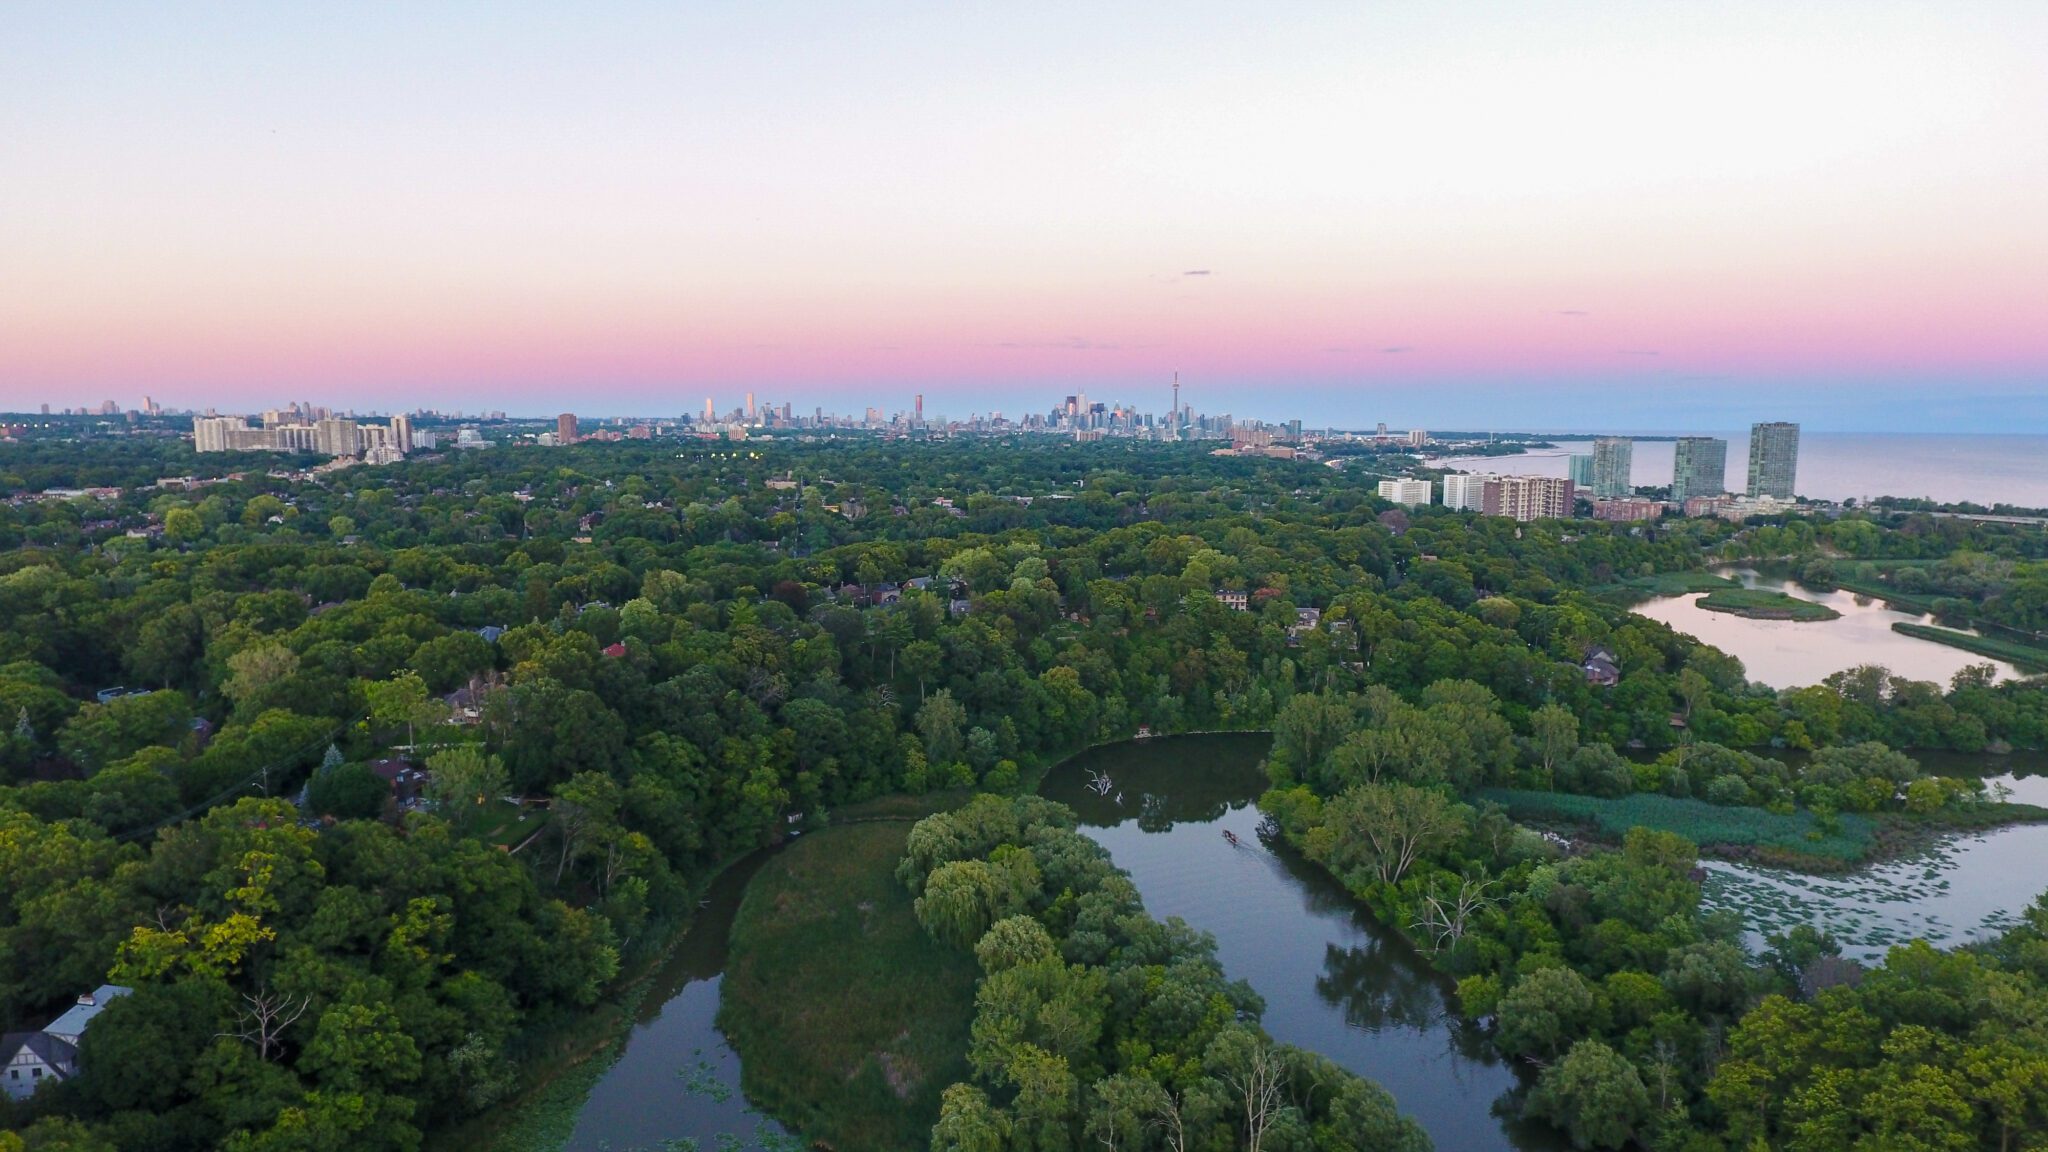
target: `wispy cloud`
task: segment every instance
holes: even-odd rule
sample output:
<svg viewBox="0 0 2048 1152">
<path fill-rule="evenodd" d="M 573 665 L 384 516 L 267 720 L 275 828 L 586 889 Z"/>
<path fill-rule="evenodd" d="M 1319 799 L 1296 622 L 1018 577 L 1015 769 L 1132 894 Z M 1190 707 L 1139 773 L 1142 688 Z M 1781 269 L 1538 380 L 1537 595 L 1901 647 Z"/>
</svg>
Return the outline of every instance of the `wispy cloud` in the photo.
<svg viewBox="0 0 2048 1152">
<path fill-rule="evenodd" d="M 1062 340 L 1036 341 L 1007 341 L 996 343 L 995 347 L 1011 349 L 1057 349 L 1080 350 L 1116 350 L 1122 348 L 1123 344 L 1112 342 L 1101 342 L 1079 337 L 1069 337 Z"/>
<path fill-rule="evenodd" d="M 1400 345 L 1383 347 L 1379 350 L 1383 354 L 1404 354 L 1412 350 L 1411 346 Z"/>
<path fill-rule="evenodd" d="M 1661 355 L 1660 351 L 1652 349 L 1618 349 L 1617 353 L 1621 355 L 1644 357 L 1656 357 Z"/>
<path fill-rule="evenodd" d="M 1585 317 L 1590 315 L 1591 313 L 1585 310 L 1573 309 L 1559 311 L 1559 315 L 1571 317 Z"/>
<path fill-rule="evenodd" d="M 1211 275 L 1211 271 L 1207 269 L 1196 269 L 1182 272 L 1182 277 L 1206 277 Z"/>
</svg>

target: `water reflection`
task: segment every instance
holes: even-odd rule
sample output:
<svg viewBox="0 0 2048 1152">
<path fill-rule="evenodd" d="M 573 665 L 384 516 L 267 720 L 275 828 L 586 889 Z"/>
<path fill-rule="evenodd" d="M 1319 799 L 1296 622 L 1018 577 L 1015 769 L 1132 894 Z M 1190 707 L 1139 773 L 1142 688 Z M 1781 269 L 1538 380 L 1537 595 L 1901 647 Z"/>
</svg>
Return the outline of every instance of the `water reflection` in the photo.
<svg viewBox="0 0 2048 1152">
<path fill-rule="evenodd" d="M 1836 936 L 1848 957 L 1867 961 L 1880 959 L 1890 947 L 1918 937 L 1944 948 L 1988 937 L 2010 926 L 2016 914 L 2032 903 L 2046 885 L 2039 863 L 2048 857 L 2048 825 L 2028 824 L 1951 837 L 1921 853 L 1833 877 L 1721 862 L 1708 862 L 1703 904 L 1741 912 L 1755 946 L 1766 935 L 1803 922 L 1825 928 Z"/>
<path fill-rule="evenodd" d="M 1417 1030 L 1436 1028 L 1447 1016 L 1442 994 L 1434 981 L 1419 978 L 1408 965 L 1396 960 L 1377 939 L 1366 946 L 1345 948 L 1333 943 L 1325 946 L 1324 968 L 1316 983 L 1316 991 L 1326 1002 L 1341 1009 L 1347 1025 L 1376 1032 L 1391 1026 Z"/>
<path fill-rule="evenodd" d="M 786 1131 L 754 1110 L 740 1091 L 740 1061 L 715 1024 L 731 925 L 746 887 L 770 854 L 764 851 L 733 865 L 714 882 L 694 922 L 646 994 L 639 1018 L 619 1058 L 592 1089 L 577 1117 L 563 1152 L 625 1152 L 632 1149 L 658 1149 L 671 1141 L 695 1141 L 701 1148 L 739 1149 L 787 1147 Z"/>
<path fill-rule="evenodd" d="M 1399 937 L 1380 926 L 1327 874 L 1282 847 L 1261 843 L 1255 798 L 1267 785 L 1259 764 L 1268 743 L 1265 737 L 1219 736 L 1156 740 L 1097 749 L 1053 771 L 1041 792 L 1076 809 L 1086 833 L 1109 849 L 1116 863 L 1131 874 L 1153 916 L 1178 917 L 1217 938 L 1219 959 L 1231 977 L 1246 980 L 1267 1003 L 1263 1024 L 1277 1039 L 1320 1053 L 1381 1085 L 1430 1133 L 1438 1149 L 1483 1152 L 1561 1147 L 1554 1132 L 1501 1118 L 1514 1113 L 1521 1082 L 1454 1010 L 1451 986 Z M 1107 773 L 1115 785 L 1106 796 L 1086 787 L 1092 773 Z"/>
<path fill-rule="evenodd" d="M 1635 613 L 1671 626 L 1741 660 L 1750 680 L 1780 689 L 1815 685 L 1837 671 L 1875 663 L 1909 679 L 1938 682 L 1946 686 L 1956 672 L 1972 664 L 1993 664 L 2001 680 L 2017 674 L 2009 664 L 1892 631 L 1894 622 L 1931 623 L 1931 617 L 1895 611 L 1869 598 L 1840 590 L 1818 592 L 1791 580 L 1763 575 L 1752 569 L 1732 569 L 1723 574 L 1738 578 L 1745 587 L 1772 590 L 1829 607 L 1842 614 L 1838 620 L 1811 622 L 1754 619 L 1698 608 L 1701 593 L 1656 598 L 1635 607 Z"/>
</svg>

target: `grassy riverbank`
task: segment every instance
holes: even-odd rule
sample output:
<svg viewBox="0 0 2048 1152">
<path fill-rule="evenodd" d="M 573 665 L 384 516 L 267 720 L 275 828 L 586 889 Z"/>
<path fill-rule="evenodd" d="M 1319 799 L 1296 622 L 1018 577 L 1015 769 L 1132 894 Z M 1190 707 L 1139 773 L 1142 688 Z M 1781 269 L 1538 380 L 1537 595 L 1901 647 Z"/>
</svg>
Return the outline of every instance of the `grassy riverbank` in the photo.
<svg viewBox="0 0 2048 1152">
<path fill-rule="evenodd" d="M 1617 841 L 1631 828 L 1639 826 L 1683 835 L 1705 849 L 1736 850 L 1736 854 L 1754 853 L 1780 863 L 1802 858 L 1835 871 L 1866 860 L 1877 845 L 1877 822 L 1853 813 L 1838 816 L 1831 827 L 1806 810 L 1781 815 L 1762 808 L 1721 806 L 1699 800 L 1644 793 L 1608 798 L 1553 792 L 1493 789 L 1479 795 L 1500 804 L 1517 820 L 1572 827 L 1601 840 Z"/>
<path fill-rule="evenodd" d="M 2023 671 L 2032 673 L 2048 670 L 2048 650 L 1992 637 L 1980 636 L 1940 627 L 1907 622 L 1896 622 L 1891 625 L 1893 631 L 1916 638 L 1942 644 L 1980 655 L 2012 663 Z"/>
<path fill-rule="evenodd" d="M 1724 588 L 1709 593 L 1696 602 L 1701 609 L 1732 614 L 1754 619 L 1816 622 L 1837 619 L 1840 614 L 1832 608 L 1771 590 L 1743 588 Z"/>
<path fill-rule="evenodd" d="M 488 1110 L 453 1125 L 428 1131 L 422 1145 L 429 1152 L 558 1152 L 571 1134 L 589 1092 L 618 1058 L 648 996 L 662 978 L 697 917 L 687 911 L 649 936 L 666 941 L 662 947 L 641 953 L 590 1009 L 564 1015 L 529 1030 L 515 1042 L 512 1052 L 520 1077 L 515 1093 Z M 694 911 L 698 897 L 721 883 L 745 882 L 744 874 L 728 873 L 730 866 L 705 878 L 685 906 Z"/>
<path fill-rule="evenodd" d="M 926 1147 L 943 1087 L 968 1076 L 965 1061 L 978 969 L 971 955 L 933 942 L 916 922 L 910 897 L 893 875 L 911 825 L 902 819 L 845 824 L 810 834 L 772 858 L 750 884 L 734 924 L 718 1022 L 743 1060 L 743 1085 L 749 1099 L 803 1136 L 844 1152 Z"/>
<path fill-rule="evenodd" d="M 1623 606 L 1632 606 L 1657 597 L 1740 588 L 1740 584 L 1734 580 L 1702 569 L 1659 573 L 1619 580 L 1589 589 L 1590 593 L 1597 598 Z"/>
<path fill-rule="evenodd" d="M 1479 795 L 1502 805 L 1518 821 L 1571 828 L 1602 842 L 1618 842 L 1630 828 L 1639 826 L 1680 834 L 1698 844 L 1704 854 L 1818 872 L 1838 872 L 1913 850 L 1934 835 L 2020 823 L 2048 821 L 2048 809 L 2028 804 L 1967 805 L 1925 814 L 1889 813 L 1873 816 L 1844 812 L 1827 821 L 1804 809 L 1782 814 L 1758 807 L 1715 805 L 1701 800 L 1643 793 L 1614 798 L 1536 791 L 1489 789 Z"/>
</svg>

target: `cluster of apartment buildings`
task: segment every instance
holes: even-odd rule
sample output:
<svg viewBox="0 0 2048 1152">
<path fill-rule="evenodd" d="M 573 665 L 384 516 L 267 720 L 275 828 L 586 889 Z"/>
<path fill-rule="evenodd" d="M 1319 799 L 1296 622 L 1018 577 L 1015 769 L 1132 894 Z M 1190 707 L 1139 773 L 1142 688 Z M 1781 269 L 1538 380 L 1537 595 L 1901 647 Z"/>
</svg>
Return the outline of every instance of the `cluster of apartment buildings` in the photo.
<svg viewBox="0 0 2048 1152">
<path fill-rule="evenodd" d="M 354 457 L 369 463 L 387 463 L 401 459 L 416 448 L 434 448 L 433 433 L 414 433 L 409 416 L 397 415 L 382 425 L 332 415 L 309 420 L 296 413 L 268 412 L 260 426 L 252 426 L 248 418 L 237 416 L 196 417 L 193 422 L 194 450 L 201 453 L 239 451 L 305 452 L 334 457 Z"/>
<path fill-rule="evenodd" d="M 1728 441 L 1711 437 L 1682 437 L 1675 442 L 1673 473 L 1668 500 L 1636 496 L 1632 478 L 1633 440 L 1624 436 L 1595 438 L 1591 453 L 1570 455 L 1565 478 L 1451 473 L 1442 480 L 1442 502 L 1445 506 L 1523 520 L 1571 516 L 1580 495 L 1590 499 L 1595 519 L 1618 521 L 1656 519 L 1675 507 L 1688 516 L 1717 516 L 1737 520 L 1796 508 L 1795 490 L 1799 434 L 1797 423 L 1773 422 L 1752 425 L 1746 495 L 1729 495 L 1726 483 Z M 1380 497 L 1410 507 L 1433 503 L 1434 485 L 1426 480 L 1399 479 L 1380 482 Z"/>
<path fill-rule="evenodd" d="M 1576 484 L 1568 478 L 1523 475 L 1453 474 L 1443 477 L 1443 503 L 1447 507 L 1523 521 L 1551 518 L 1566 518 L 1573 514 L 1578 493 Z M 1427 480 L 1400 479 L 1380 481 L 1378 492 L 1381 498 L 1410 507 L 1434 503 L 1435 484 Z"/>
</svg>

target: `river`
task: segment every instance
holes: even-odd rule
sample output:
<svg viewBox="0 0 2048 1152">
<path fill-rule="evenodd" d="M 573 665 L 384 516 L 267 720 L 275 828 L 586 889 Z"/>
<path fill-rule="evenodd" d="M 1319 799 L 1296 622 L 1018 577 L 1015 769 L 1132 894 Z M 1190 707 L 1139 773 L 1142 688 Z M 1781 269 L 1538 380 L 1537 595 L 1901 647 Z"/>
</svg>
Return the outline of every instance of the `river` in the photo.
<svg viewBox="0 0 2048 1152">
<path fill-rule="evenodd" d="M 679 1140 L 692 1140 L 706 1150 L 789 1147 L 784 1129 L 753 1110 L 740 1090 L 740 1060 L 715 1024 L 731 926 L 748 884 L 771 853 L 763 850 L 734 864 L 714 881 L 698 913 L 663 969 L 652 978 L 641 1014 L 615 1063 L 600 1078 L 581 1108 L 564 1152 L 623 1152 L 662 1149 Z"/>
<path fill-rule="evenodd" d="M 1091 750 L 1054 768 L 1040 792 L 1075 809 L 1083 830 L 1129 873 L 1154 917 L 1177 916 L 1215 937 L 1224 971 L 1247 981 L 1265 999 L 1264 1027 L 1279 1040 L 1315 1051 L 1384 1086 L 1444 1152 L 1555 1152 L 1564 1146 L 1556 1132 L 1512 1119 L 1520 1079 L 1456 1013 L 1453 988 L 1399 936 L 1377 923 L 1335 880 L 1282 845 L 1261 843 L 1256 799 L 1268 785 L 1260 765 L 1269 741 L 1258 735 L 1220 735 L 1120 743 Z M 565 1147 L 571 1152 L 625 1152 L 688 1137 L 705 1149 L 792 1147 L 782 1129 L 753 1110 L 740 1092 L 740 1061 L 715 1025 L 730 923 L 765 852 L 721 874 L 669 964 L 655 977 L 642 1013 L 618 1058 L 591 1091 Z M 1822 877 L 1710 862 L 1705 903 L 1742 911 L 1758 945 L 1762 934 L 1804 919 L 1836 931 L 1848 955 L 1867 960 L 1914 934 L 1948 945 L 1991 931 L 2032 900 L 2044 883 L 2036 863 L 2048 857 L 2048 825 L 2023 825 L 1955 838 L 1920 855 L 1842 876 Z M 2016 799 L 2048 801 L 2048 758 L 1945 756 L 1928 760 L 1932 770 L 1965 774 L 1996 770 Z M 1112 790 L 1100 796 L 1086 785 L 1096 770 L 1111 776 Z"/>
<path fill-rule="evenodd" d="M 1516 1076 L 1455 1013 L 1453 989 L 1402 938 L 1380 926 L 1328 875 L 1280 846 L 1261 844 L 1256 798 L 1268 786 L 1260 764 L 1268 742 L 1264 736 L 1210 736 L 1165 739 L 1100 747 L 1054 768 L 1040 792 L 1076 810 L 1084 833 L 1109 850 L 1116 865 L 1130 873 L 1153 917 L 1178 916 L 1217 939 L 1219 959 L 1229 977 L 1245 979 L 1267 1001 L 1263 1025 L 1277 1040 L 1318 1052 L 1385 1087 L 1444 1152 L 1562 1148 L 1550 1129 L 1502 1119 L 1493 1106 L 1519 1085 Z M 1115 783 L 1109 796 L 1088 789 L 1088 774 L 1106 771 Z M 1221 834 L 1226 829 L 1239 839 L 1234 847 Z"/>
<path fill-rule="evenodd" d="M 1659 597 L 1635 606 L 1634 611 L 1696 638 L 1740 660 L 1750 680 L 1780 689 L 1816 685 L 1833 673 L 1862 665 L 1879 664 L 1913 680 L 1935 681 L 1946 687 L 1954 673 L 1970 665 L 1992 664 L 2001 680 L 2019 675 L 2010 664 L 1891 630 L 1894 622 L 1933 623 L 1931 617 L 1897 611 L 1869 598 L 1842 590 L 1818 591 L 1792 581 L 1744 568 L 1725 571 L 1749 588 L 1767 589 L 1828 606 L 1841 614 L 1839 619 L 1807 622 L 1754 619 L 1698 607 L 1704 593 Z"/>
</svg>

